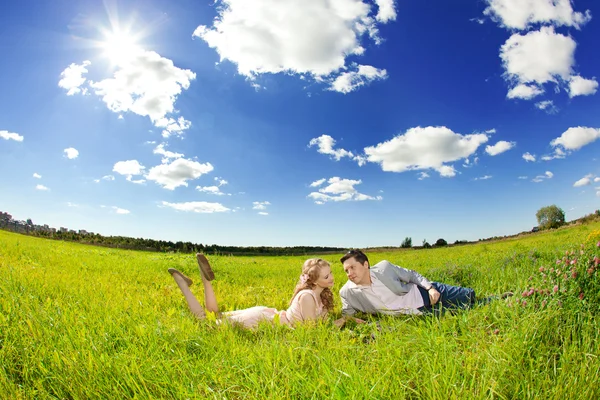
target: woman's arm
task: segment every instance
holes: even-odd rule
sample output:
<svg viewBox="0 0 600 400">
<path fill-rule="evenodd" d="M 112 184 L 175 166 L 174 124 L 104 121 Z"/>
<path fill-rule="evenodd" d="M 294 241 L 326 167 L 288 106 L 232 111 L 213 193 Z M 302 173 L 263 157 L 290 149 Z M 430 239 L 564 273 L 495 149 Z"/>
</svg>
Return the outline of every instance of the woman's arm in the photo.
<svg viewBox="0 0 600 400">
<path fill-rule="evenodd" d="M 302 293 L 298 300 L 300 313 L 303 321 L 310 320 L 316 320 L 319 315 L 317 312 L 317 304 L 313 296 L 307 293 Z"/>
</svg>

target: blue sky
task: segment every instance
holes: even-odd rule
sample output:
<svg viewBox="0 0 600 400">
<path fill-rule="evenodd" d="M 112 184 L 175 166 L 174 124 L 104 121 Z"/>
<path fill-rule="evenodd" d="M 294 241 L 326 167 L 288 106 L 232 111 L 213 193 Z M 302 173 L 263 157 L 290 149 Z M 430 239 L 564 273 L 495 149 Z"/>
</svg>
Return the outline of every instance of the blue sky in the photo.
<svg viewBox="0 0 600 400">
<path fill-rule="evenodd" d="M 214 2 L 186 1 L 24 1 L 6 3 L 0 18 L 0 110 L 0 209 L 19 219 L 32 218 L 35 223 L 119 235 L 223 245 L 311 245 L 353 247 L 399 245 L 405 237 L 412 237 L 414 245 L 443 238 L 450 242 L 516 233 L 536 226 L 535 213 L 540 207 L 557 203 L 571 220 L 592 212 L 600 206 L 600 100 L 597 92 L 600 75 L 600 4 L 590 0 L 463 0 L 455 3 L 444 0 L 225 0 Z"/>
</svg>

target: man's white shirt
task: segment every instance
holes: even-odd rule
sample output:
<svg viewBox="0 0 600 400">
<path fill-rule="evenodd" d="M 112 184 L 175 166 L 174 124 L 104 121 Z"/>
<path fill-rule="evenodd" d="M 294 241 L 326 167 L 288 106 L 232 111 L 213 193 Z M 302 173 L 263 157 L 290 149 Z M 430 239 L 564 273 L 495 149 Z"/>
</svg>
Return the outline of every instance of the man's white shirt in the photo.
<svg viewBox="0 0 600 400">
<path fill-rule="evenodd" d="M 417 308 L 424 307 L 424 302 L 417 285 L 410 283 L 410 289 L 405 295 L 401 296 L 394 293 L 388 288 L 370 271 L 371 285 L 356 285 L 368 299 L 372 304 L 380 313 L 389 315 L 410 314 L 422 314 Z"/>
</svg>

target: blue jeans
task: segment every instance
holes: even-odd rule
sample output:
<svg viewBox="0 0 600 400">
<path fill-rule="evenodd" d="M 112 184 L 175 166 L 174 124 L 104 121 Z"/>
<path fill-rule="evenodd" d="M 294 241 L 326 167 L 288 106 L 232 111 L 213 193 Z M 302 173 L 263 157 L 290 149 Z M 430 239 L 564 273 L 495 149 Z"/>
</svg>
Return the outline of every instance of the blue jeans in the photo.
<svg viewBox="0 0 600 400">
<path fill-rule="evenodd" d="M 467 288 L 449 285 L 437 282 L 432 282 L 432 286 L 440 293 L 440 298 L 437 304 L 432 306 L 430 301 L 428 292 L 419 286 L 419 289 L 424 301 L 424 306 L 418 310 L 426 313 L 430 312 L 439 313 L 440 307 L 443 312 L 444 309 L 453 310 L 470 308 L 476 304 L 476 298 L 475 291 L 471 288 Z"/>
</svg>

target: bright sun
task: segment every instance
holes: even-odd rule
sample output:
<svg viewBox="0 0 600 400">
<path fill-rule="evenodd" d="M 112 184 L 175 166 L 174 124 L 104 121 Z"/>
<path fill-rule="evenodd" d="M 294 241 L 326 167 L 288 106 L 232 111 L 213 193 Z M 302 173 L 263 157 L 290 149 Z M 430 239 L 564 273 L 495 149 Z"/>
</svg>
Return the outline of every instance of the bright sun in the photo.
<svg viewBox="0 0 600 400">
<path fill-rule="evenodd" d="M 136 38 L 130 32 L 116 31 L 105 33 L 105 40 L 101 42 L 101 48 L 103 48 L 105 56 L 109 58 L 112 63 L 117 64 L 121 64 L 128 61 L 139 49 Z"/>
</svg>

